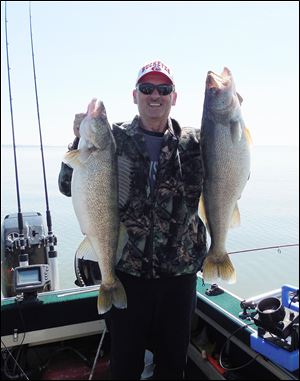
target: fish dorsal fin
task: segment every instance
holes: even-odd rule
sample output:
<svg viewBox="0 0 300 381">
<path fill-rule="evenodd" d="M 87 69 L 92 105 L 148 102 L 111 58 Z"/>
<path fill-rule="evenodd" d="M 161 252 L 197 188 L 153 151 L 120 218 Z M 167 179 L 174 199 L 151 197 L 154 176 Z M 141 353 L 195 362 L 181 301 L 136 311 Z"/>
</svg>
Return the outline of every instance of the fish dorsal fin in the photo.
<svg viewBox="0 0 300 381">
<path fill-rule="evenodd" d="M 237 203 L 236 203 L 234 208 L 230 223 L 230 228 L 234 228 L 240 226 L 240 214 L 239 209 Z"/>
<path fill-rule="evenodd" d="M 132 183 L 133 165 L 132 161 L 127 159 L 122 156 L 118 156 L 118 184 L 119 206 L 123 208 L 126 204 L 129 198 L 130 191 Z"/>
<path fill-rule="evenodd" d="M 198 205 L 198 215 L 202 221 L 205 225 L 209 233 L 210 233 L 209 230 L 208 220 L 207 217 L 205 207 L 203 194 L 201 194 L 200 199 Z"/>
<path fill-rule="evenodd" d="M 249 145 L 253 145 L 253 142 L 249 129 L 245 127 L 244 130 L 245 137 L 248 144 Z"/>
<path fill-rule="evenodd" d="M 242 128 L 239 120 L 234 120 L 236 121 L 230 121 L 230 130 L 232 142 L 235 144 L 239 142 L 241 140 L 242 134 Z"/>
<path fill-rule="evenodd" d="M 118 240 L 118 244 L 116 256 L 116 264 L 118 263 L 121 257 L 125 246 L 128 241 L 128 237 L 127 230 L 124 224 L 122 223 L 120 223 L 119 234 Z"/>
<path fill-rule="evenodd" d="M 66 153 L 63 159 L 63 162 L 72 168 L 74 168 L 80 165 L 81 165 L 80 155 L 80 151 L 76 149 L 77 150 L 72 150 Z"/>
</svg>

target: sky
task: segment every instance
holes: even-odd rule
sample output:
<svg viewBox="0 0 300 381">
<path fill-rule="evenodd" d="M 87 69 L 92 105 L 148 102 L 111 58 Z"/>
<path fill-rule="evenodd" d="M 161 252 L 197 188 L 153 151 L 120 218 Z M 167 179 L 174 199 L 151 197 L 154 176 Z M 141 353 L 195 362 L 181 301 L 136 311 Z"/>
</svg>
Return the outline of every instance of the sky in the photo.
<svg viewBox="0 0 300 381">
<path fill-rule="evenodd" d="M 94 96 L 103 100 L 110 123 L 129 121 L 137 114 L 137 107 L 133 103 L 132 92 L 139 69 L 146 63 L 159 59 L 173 70 L 178 97 L 177 104 L 171 109 L 171 116 L 178 120 L 181 126 L 201 127 L 206 74 L 210 70 L 220 74 L 225 66 L 230 69 L 234 78 L 237 90 L 243 99 L 242 114 L 255 145 L 298 145 L 299 137 L 299 1 L 167 1 L 32 1 L 31 6 L 31 16 L 39 111 L 43 145 L 67 146 L 73 139 L 73 122 L 75 113 L 85 112 L 89 102 Z M 9 101 L 5 25 L 7 25 L 7 32 L 13 117 L 16 145 L 40 145 L 32 61 L 30 33 L 29 1 L 7 1 L 7 23 L 5 23 L 5 2 L 1 0 L 1 130 L 2 144 L 12 144 L 12 126 Z"/>
</svg>

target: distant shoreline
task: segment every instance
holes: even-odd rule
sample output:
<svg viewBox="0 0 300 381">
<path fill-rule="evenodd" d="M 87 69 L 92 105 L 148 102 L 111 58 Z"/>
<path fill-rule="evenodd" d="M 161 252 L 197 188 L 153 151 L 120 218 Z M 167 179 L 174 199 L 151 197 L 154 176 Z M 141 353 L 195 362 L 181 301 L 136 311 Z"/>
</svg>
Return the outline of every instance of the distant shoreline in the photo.
<svg viewBox="0 0 300 381">
<path fill-rule="evenodd" d="M 67 145 L 43 145 L 44 148 L 67 148 Z M 40 148 L 40 145 L 16 145 L 16 148 L 32 147 L 33 148 Z M 13 145 L 11 144 L 1 144 L 1 147 L 9 148 L 10 146 L 12 149 Z"/>
</svg>

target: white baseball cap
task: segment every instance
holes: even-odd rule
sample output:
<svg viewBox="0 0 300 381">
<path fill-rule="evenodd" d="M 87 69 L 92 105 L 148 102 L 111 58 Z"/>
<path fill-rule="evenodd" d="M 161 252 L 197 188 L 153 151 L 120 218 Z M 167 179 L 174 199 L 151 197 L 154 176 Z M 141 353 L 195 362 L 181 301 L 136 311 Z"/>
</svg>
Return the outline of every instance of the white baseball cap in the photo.
<svg viewBox="0 0 300 381">
<path fill-rule="evenodd" d="M 136 84 L 139 83 L 142 77 L 149 73 L 159 73 L 165 75 L 172 83 L 174 86 L 174 81 L 172 73 L 169 67 L 165 65 L 165 64 L 158 60 L 154 61 L 146 64 L 139 70 L 136 82 Z"/>
</svg>

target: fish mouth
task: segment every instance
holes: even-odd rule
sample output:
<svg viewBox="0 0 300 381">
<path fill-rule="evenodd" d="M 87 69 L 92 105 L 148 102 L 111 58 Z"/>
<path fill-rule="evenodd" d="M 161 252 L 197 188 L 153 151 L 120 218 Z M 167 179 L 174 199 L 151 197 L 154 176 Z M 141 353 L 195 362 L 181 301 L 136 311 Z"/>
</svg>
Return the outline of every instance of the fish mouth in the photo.
<svg viewBox="0 0 300 381">
<path fill-rule="evenodd" d="M 221 89 L 229 85 L 231 80 L 231 74 L 228 68 L 225 67 L 220 75 L 215 73 L 212 71 L 208 71 L 207 75 L 206 84 L 207 89 Z"/>
<path fill-rule="evenodd" d="M 216 74 L 212 72 L 208 72 L 207 77 L 206 84 L 206 88 L 209 89 L 220 89 L 222 86 L 222 78 Z"/>
</svg>

